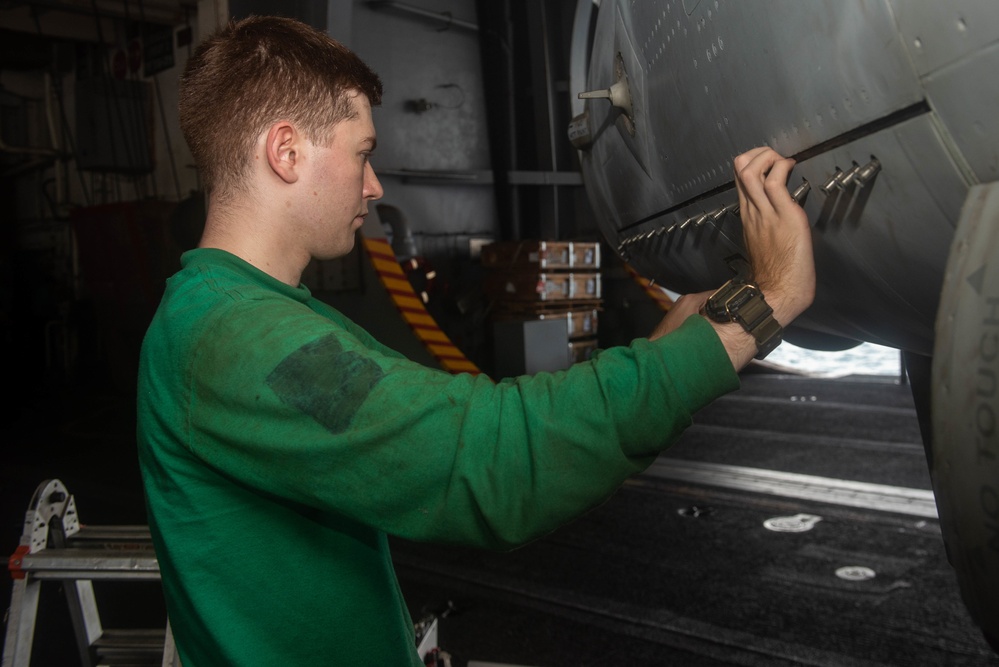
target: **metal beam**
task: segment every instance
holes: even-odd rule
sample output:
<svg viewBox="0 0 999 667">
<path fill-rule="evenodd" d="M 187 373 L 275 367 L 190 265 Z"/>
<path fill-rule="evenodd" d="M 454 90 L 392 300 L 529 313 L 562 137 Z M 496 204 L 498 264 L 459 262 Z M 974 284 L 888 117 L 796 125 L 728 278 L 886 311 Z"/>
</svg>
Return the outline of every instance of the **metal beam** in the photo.
<svg viewBox="0 0 999 667">
<path fill-rule="evenodd" d="M 455 27 L 477 32 L 479 30 L 478 25 L 470 22 L 454 19 L 450 12 L 440 12 L 432 11 L 404 3 L 390 0 L 367 0 L 366 5 L 370 8 L 376 10 L 386 8 L 442 22 L 445 25 L 440 29 L 444 30 Z"/>
</svg>

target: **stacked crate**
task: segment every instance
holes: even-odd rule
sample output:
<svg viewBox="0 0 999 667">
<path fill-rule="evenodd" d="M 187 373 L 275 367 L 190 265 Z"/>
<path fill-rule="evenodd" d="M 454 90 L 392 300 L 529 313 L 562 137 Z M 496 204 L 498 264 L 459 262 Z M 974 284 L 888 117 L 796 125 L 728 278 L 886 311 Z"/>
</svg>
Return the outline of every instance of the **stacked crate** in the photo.
<svg viewBox="0 0 999 667">
<path fill-rule="evenodd" d="M 496 242 L 483 247 L 481 257 L 482 265 L 486 272 L 483 292 L 491 299 L 493 321 L 563 320 L 568 332 L 569 364 L 588 359 L 597 346 L 598 314 L 602 304 L 599 242 L 527 240 L 511 242 Z"/>
</svg>

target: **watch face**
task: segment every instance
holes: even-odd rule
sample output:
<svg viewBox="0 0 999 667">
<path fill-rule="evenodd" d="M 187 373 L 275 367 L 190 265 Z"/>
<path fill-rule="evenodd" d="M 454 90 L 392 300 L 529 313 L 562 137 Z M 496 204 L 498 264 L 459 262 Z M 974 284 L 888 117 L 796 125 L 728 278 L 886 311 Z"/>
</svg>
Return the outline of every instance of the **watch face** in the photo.
<svg viewBox="0 0 999 667">
<path fill-rule="evenodd" d="M 713 294 L 709 298 L 706 305 L 706 312 L 709 318 L 718 322 L 729 322 L 733 320 L 727 308 L 727 294 L 729 291 L 731 283 L 726 283 Z"/>
<path fill-rule="evenodd" d="M 729 281 L 709 297 L 705 310 L 709 318 L 718 322 L 738 322 L 746 332 L 752 335 L 756 341 L 758 350 L 757 359 L 762 359 L 780 344 L 782 337 L 782 326 L 772 317 L 773 312 L 758 288 L 751 284 Z"/>
</svg>

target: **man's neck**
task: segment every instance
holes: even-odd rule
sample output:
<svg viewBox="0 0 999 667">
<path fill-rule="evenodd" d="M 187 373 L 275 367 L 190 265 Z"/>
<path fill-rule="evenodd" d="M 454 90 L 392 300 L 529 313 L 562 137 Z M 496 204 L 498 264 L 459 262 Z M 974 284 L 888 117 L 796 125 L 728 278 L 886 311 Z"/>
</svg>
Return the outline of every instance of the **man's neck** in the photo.
<svg viewBox="0 0 999 667">
<path fill-rule="evenodd" d="M 225 250 L 275 278 L 293 287 L 297 287 L 301 281 L 301 276 L 310 259 L 306 256 L 298 257 L 300 250 L 290 248 L 276 231 L 282 227 L 270 216 L 259 211 L 240 210 L 236 207 L 214 205 L 210 201 L 204 230 L 198 247 Z"/>
</svg>

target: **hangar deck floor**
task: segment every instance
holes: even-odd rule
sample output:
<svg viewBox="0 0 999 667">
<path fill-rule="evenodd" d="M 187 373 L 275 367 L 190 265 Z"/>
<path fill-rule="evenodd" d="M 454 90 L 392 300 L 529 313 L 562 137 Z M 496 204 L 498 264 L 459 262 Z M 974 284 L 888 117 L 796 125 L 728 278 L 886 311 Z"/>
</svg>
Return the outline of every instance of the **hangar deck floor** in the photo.
<svg viewBox="0 0 999 667">
<path fill-rule="evenodd" d="M 401 583 L 415 617 L 447 609 L 439 624 L 440 645 L 451 654 L 453 667 L 466 667 L 478 661 L 545 667 L 699 665 L 999 665 L 963 608 L 935 519 L 914 512 L 877 510 L 783 494 L 779 483 L 769 493 L 738 487 L 718 477 L 684 477 L 675 471 L 716 466 L 769 470 L 926 491 L 931 487 L 908 388 L 882 379 L 817 380 L 784 375 L 746 374 L 740 391 L 697 414 L 695 426 L 647 472 L 630 481 L 607 503 L 542 540 L 505 554 L 393 541 Z M 76 497 L 81 518 L 92 524 L 145 523 L 134 451 L 134 416 L 130 402 L 92 392 L 20 405 L 8 415 L 0 432 L 7 454 L 0 478 L 0 544 L 13 553 L 28 500 L 41 480 L 59 477 Z M 35 665 L 73 665 L 72 632 L 58 592 L 44 593 Z M 140 600 L 110 611 L 109 627 L 122 617 L 140 626 L 154 625 L 162 620 L 162 600 L 156 587 L 148 585 Z M 807 532 L 774 532 L 763 527 L 766 520 L 801 515 L 820 517 Z M 840 567 L 857 576 L 873 570 L 873 578 L 837 578 Z M 10 583 L 6 577 L 0 595 L 9 601 Z"/>
<path fill-rule="evenodd" d="M 542 667 L 764 665 L 999 665 L 962 604 L 953 572 L 947 562 L 934 507 L 915 503 L 912 508 L 871 509 L 854 506 L 823 486 L 828 498 L 797 497 L 768 473 L 769 492 L 739 488 L 722 474 L 709 478 L 669 474 L 678 469 L 760 469 L 887 486 L 888 496 L 925 498 L 931 485 L 909 388 L 883 378 L 822 379 L 747 373 L 741 390 L 697 414 L 694 426 L 644 474 L 630 481 L 607 503 L 536 543 L 503 555 L 395 541 L 394 551 L 404 591 L 411 600 L 425 602 L 411 611 L 450 609 L 439 625 L 440 644 L 453 655 L 455 667 L 479 661 Z M 802 515 L 821 518 L 806 532 L 775 532 L 763 527 L 767 520 Z M 832 483 L 837 492 L 857 485 Z"/>
</svg>

